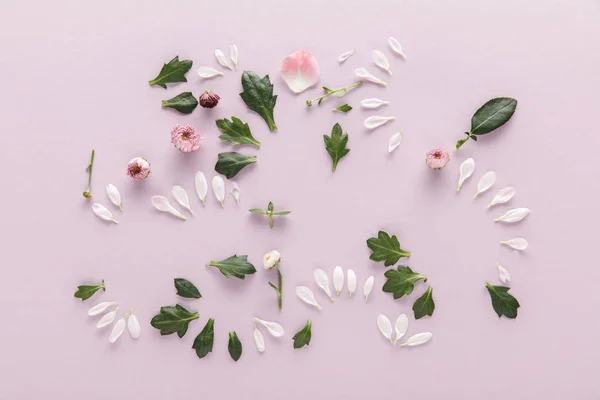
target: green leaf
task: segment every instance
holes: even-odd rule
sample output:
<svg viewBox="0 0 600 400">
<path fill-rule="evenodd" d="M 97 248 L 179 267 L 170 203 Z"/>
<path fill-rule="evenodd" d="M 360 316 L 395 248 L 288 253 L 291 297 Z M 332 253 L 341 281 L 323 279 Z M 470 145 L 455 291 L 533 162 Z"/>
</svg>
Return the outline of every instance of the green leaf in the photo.
<svg viewBox="0 0 600 400">
<path fill-rule="evenodd" d="M 383 291 L 389 293 L 393 294 L 394 299 L 398 299 L 405 295 L 410 295 L 414 288 L 415 283 L 421 279 L 425 282 L 427 281 L 427 277 L 412 271 L 408 266 L 398 266 L 397 270 L 390 269 L 384 274 L 387 279 L 383 287 Z"/>
<path fill-rule="evenodd" d="M 192 298 L 197 299 L 202 297 L 198 289 L 189 281 L 185 279 L 181 278 L 175 278 L 174 281 L 175 288 L 178 290 L 176 294 L 182 297 L 187 298 Z"/>
<path fill-rule="evenodd" d="M 228 347 L 229 353 L 232 359 L 237 362 L 241 356 L 242 352 L 242 345 L 235 331 L 229 333 L 229 338 Z"/>
<path fill-rule="evenodd" d="M 338 163 L 340 159 L 347 155 L 350 149 L 346 148 L 348 141 L 348 134 L 343 134 L 341 126 L 337 123 L 333 126 L 331 136 L 323 135 L 324 140 L 326 149 L 333 161 L 332 171 L 335 171 Z"/>
<path fill-rule="evenodd" d="M 432 317 L 435 308 L 435 304 L 432 295 L 432 289 L 433 288 L 429 287 L 422 296 L 417 299 L 414 304 L 412 308 L 414 312 L 415 319 L 419 319 L 427 315 Z"/>
<path fill-rule="evenodd" d="M 247 256 L 245 255 L 240 256 L 234 255 L 222 261 L 218 262 L 211 261 L 208 265 L 219 269 L 222 274 L 228 278 L 231 276 L 241 279 L 245 279 L 245 275 L 250 274 L 254 274 L 256 271 L 255 267 L 251 264 L 247 262 Z"/>
<path fill-rule="evenodd" d="M 206 356 L 210 351 L 211 353 L 213 349 L 214 337 L 214 319 L 210 318 L 203 329 L 197 336 L 194 341 L 192 348 L 195 349 L 198 358 L 202 358 Z"/>
<path fill-rule="evenodd" d="M 406 257 L 410 257 L 412 253 L 401 249 L 400 244 L 396 236 L 394 235 L 390 238 L 389 234 L 383 231 L 379 231 L 377 238 L 374 237 L 367 240 L 367 246 L 374 252 L 370 255 L 370 259 L 374 261 L 384 261 L 384 266 L 390 266 L 395 264 L 401 258 Z"/>
<path fill-rule="evenodd" d="M 87 300 L 88 299 L 94 295 L 97 291 L 101 289 L 105 290 L 104 279 L 100 284 L 96 285 L 82 285 L 77 287 L 77 291 L 73 294 L 75 298 L 79 298 L 83 301 Z"/>
<path fill-rule="evenodd" d="M 273 84 L 270 83 L 269 75 L 265 75 L 262 79 L 255 73 L 251 71 L 244 71 L 242 75 L 242 83 L 243 91 L 240 95 L 247 107 L 262 116 L 271 131 L 276 131 L 277 127 L 275 123 L 273 113 L 277 98 L 277 95 L 273 95 Z"/>
<path fill-rule="evenodd" d="M 265 211 L 261 209 L 253 208 L 254 209 L 250 209 L 249 212 L 256 213 L 263 215 L 267 215 L 267 211 L 266 213 Z"/>
<path fill-rule="evenodd" d="M 274 225 L 274 220 L 273 216 L 282 216 L 290 214 L 292 212 L 291 210 L 275 211 L 274 210 L 274 206 L 272 202 L 269 202 L 267 209 L 265 210 L 260 209 L 256 208 L 249 209 L 249 212 L 268 216 L 270 228 L 272 229 Z"/>
<path fill-rule="evenodd" d="M 161 70 L 158 75 L 155 79 L 148 81 L 151 86 L 157 85 L 162 87 L 166 89 L 166 83 L 187 82 L 185 75 L 189 70 L 192 66 L 192 60 L 184 60 L 180 61 L 178 55 L 166 64 L 164 64 Z"/>
<path fill-rule="evenodd" d="M 198 102 L 191 92 L 184 92 L 170 99 L 162 101 L 162 107 L 172 108 L 182 113 L 186 114 L 190 114 L 197 106 Z"/>
<path fill-rule="evenodd" d="M 353 108 L 347 104 L 343 104 L 345 105 L 342 105 L 333 109 L 333 111 L 339 111 L 345 113 L 349 112 Z"/>
<path fill-rule="evenodd" d="M 512 319 L 516 318 L 518 313 L 518 309 L 520 305 L 516 298 L 507 292 L 511 289 L 509 287 L 501 286 L 495 286 L 485 283 L 485 286 L 488 290 L 490 294 L 493 308 L 499 317 L 504 316 Z"/>
<path fill-rule="evenodd" d="M 232 116 L 230 121 L 226 119 L 217 120 L 216 123 L 217 127 L 224 133 L 218 137 L 223 141 L 231 143 L 233 145 L 240 145 L 247 144 L 252 145 L 258 148 L 260 147 L 260 142 L 253 137 L 247 123 L 243 123 L 239 118 Z"/>
<path fill-rule="evenodd" d="M 226 152 L 218 154 L 218 160 L 215 166 L 215 171 L 225 176 L 229 179 L 233 177 L 239 173 L 239 171 L 249 164 L 256 163 L 257 159 L 256 156 L 248 156 L 235 152 Z"/>
<path fill-rule="evenodd" d="M 511 118 L 515 111 L 517 104 L 517 100 L 510 98 L 495 98 L 487 102 L 476 111 L 471 120 L 471 135 L 481 135 L 486 134 L 496 129 L 506 123 Z"/>
<path fill-rule="evenodd" d="M 194 320 L 199 318 L 198 312 L 192 313 L 187 310 L 178 304 L 175 306 L 166 306 L 160 308 L 160 313 L 152 318 L 150 325 L 159 330 L 161 335 L 168 335 L 176 332 L 180 339 L 183 337 L 187 331 L 189 323 Z"/>
<path fill-rule="evenodd" d="M 301 348 L 305 346 L 310 344 L 311 338 L 311 326 L 312 324 L 310 320 L 308 320 L 305 326 L 298 332 L 292 337 L 294 341 L 293 346 L 296 349 Z"/>
</svg>

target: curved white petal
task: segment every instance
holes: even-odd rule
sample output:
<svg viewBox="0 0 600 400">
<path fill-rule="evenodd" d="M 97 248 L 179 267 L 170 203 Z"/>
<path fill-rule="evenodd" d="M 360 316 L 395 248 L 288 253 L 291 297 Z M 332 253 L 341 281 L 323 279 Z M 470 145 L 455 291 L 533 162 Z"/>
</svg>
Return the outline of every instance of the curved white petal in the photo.
<svg viewBox="0 0 600 400">
<path fill-rule="evenodd" d="M 475 163 L 473 159 L 474 158 L 467 158 L 460 166 L 460 172 L 459 179 L 457 187 L 457 193 L 461 188 L 464 182 L 474 173 L 475 167 Z"/>
<path fill-rule="evenodd" d="M 352 269 L 348 269 L 347 272 L 347 283 L 349 295 L 349 297 L 353 297 L 352 296 L 355 291 L 357 287 L 357 278 L 355 273 Z"/>
<path fill-rule="evenodd" d="M 392 326 L 390 321 L 386 315 L 380 314 L 377 318 L 377 325 L 382 335 L 391 343 L 393 343 L 392 338 Z"/>
<path fill-rule="evenodd" d="M 132 310 L 130 310 L 129 319 L 128 317 L 127 323 L 127 327 L 130 334 L 132 338 L 136 339 L 139 338 L 141 331 L 139 320 L 137 318 L 134 314 Z"/>
<path fill-rule="evenodd" d="M 393 151 L 400 145 L 402 137 L 402 130 L 401 130 L 395 134 L 390 138 L 388 146 L 388 152 L 392 152 Z"/>
<path fill-rule="evenodd" d="M 355 70 L 355 74 L 364 80 L 370 81 L 370 82 L 378 84 L 382 86 L 387 86 L 387 83 L 369 73 L 365 68 L 362 67 Z"/>
<path fill-rule="evenodd" d="M 122 202 L 120 194 L 118 190 L 115 186 L 111 184 L 107 184 L 106 187 L 106 192 L 108 197 L 111 202 L 115 205 L 122 211 L 123 211 L 122 206 Z"/>
<path fill-rule="evenodd" d="M 313 293 L 308 287 L 304 286 L 297 286 L 296 289 L 296 295 L 303 301 L 308 304 L 312 305 L 318 309 L 322 309 L 322 308 L 315 299 Z"/>
<path fill-rule="evenodd" d="M 289 88 L 295 93 L 300 93 L 319 82 L 320 78 L 320 69 L 316 58 L 310 53 L 302 50 L 298 50 L 285 57 L 281 63 L 280 68 L 280 75 Z"/>
<path fill-rule="evenodd" d="M 498 192 L 494 198 L 487 207 L 489 208 L 497 204 L 500 204 L 508 202 L 515 195 L 516 191 L 515 187 L 510 186 L 502 189 Z"/>
<path fill-rule="evenodd" d="M 219 201 L 222 207 L 224 207 L 225 193 L 225 185 L 224 181 L 222 177 L 218 175 L 215 175 L 212 180 L 212 185 L 213 191 L 217 200 Z"/>
<path fill-rule="evenodd" d="M 368 297 L 372 290 L 374 283 L 374 276 L 370 276 L 365 282 L 364 286 L 364 290 L 365 300 L 366 302 L 368 299 Z"/>
<path fill-rule="evenodd" d="M 234 44 L 232 45 L 230 45 L 230 57 L 233 63 L 236 70 L 237 70 L 238 66 L 238 49 L 236 45 Z"/>
<path fill-rule="evenodd" d="M 119 319 L 113 328 L 109 336 L 109 343 L 113 343 L 121 336 L 124 331 L 126 327 L 126 323 L 127 315 L 126 313 L 121 319 Z"/>
<path fill-rule="evenodd" d="M 407 315 L 405 313 L 401 313 L 397 318 L 395 322 L 395 326 L 396 336 L 394 342 L 393 341 L 394 344 L 406 334 L 408 328 L 409 322 Z"/>
<path fill-rule="evenodd" d="M 428 332 L 422 332 L 424 333 L 419 333 L 412 336 L 405 342 L 400 345 L 403 346 L 409 346 L 409 347 L 421 345 L 427 343 L 432 337 L 432 333 Z"/>
<path fill-rule="evenodd" d="M 352 49 L 341 54 L 340 55 L 338 58 L 338 62 L 341 63 L 348 59 L 351 56 L 355 53 L 355 49 L 353 47 Z"/>
<path fill-rule="evenodd" d="M 395 120 L 396 117 L 371 116 L 366 119 L 365 118 L 364 125 L 366 128 L 371 130 L 379 127 L 392 120 Z"/>
<path fill-rule="evenodd" d="M 95 215 L 104 220 L 109 221 L 116 223 L 119 223 L 114 218 L 111 212 L 104 206 L 98 203 L 94 203 L 92 206 L 92 210 Z"/>
<path fill-rule="evenodd" d="M 391 72 L 390 67 L 389 62 L 387 58 L 381 51 L 377 50 L 373 50 L 372 55 L 375 64 L 380 68 L 392 75 L 392 70 Z"/>
<path fill-rule="evenodd" d="M 240 191 L 239 187 L 236 182 L 232 182 L 231 187 L 231 193 L 234 199 L 239 206 L 240 196 Z"/>
<path fill-rule="evenodd" d="M 527 208 L 519 208 L 510 210 L 503 215 L 499 217 L 494 220 L 496 222 L 502 222 L 511 223 L 518 222 L 525 218 L 529 214 L 531 210 Z"/>
<path fill-rule="evenodd" d="M 209 67 L 200 67 L 197 71 L 197 72 L 201 78 L 208 79 L 215 77 L 215 76 L 224 75 L 223 72 L 217 71 L 216 69 Z"/>
<path fill-rule="evenodd" d="M 510 276 L 508 271 L 500 265 L 499 261 L 497 264 L 498 272 L 500 281 L 505 284 L 510 282 Z"/>
<path fill-rule="evenodd" d="M 206 179 L 202 171 L 198 171 L 195 176 L 195 187 L 197 194 L 203 205 L 205 204 L 205 201 L 208 190 L 208 187 Z"/>
<path fill-rule="evenodd" d="M 95 316 L 102 313 L 109 307 L 115 304 L 115 302 L 114 301 L 110 301 L 108 302 L 102 302 L 96 305 L 89 310 L 88 311 L 88 315 L 91 316 Z"/>
<path fill-rule="evenodd" d="M 389 104 L 389 101 L 385 101 L 377 98 L 369 98 L 361 101 L 361 105 L 363 108 L 372 109 L 378 108 L 378 107 Z"/>
<path fill-rule="evenodd" d="M 479 182 L 478 181 L 477 191 L 474 197 L 475 198 L 480 194 L 486 191 L 495 183 L 496 179 L 496 175 L 494 171 L 489 171 L 483 175 Z"/>
<path fill-rule="evenodd" d="M 115 320 L 119 307 L 116 308 L 116 309 L 106 314 L 99 320 L 97 324 L 97 328 L 101 328 L 110 324 Z"/>
<path fill-rule="evenodd" d="M 331 301 L 334 301 L 330 290 L 328 276 L 326 272 L 321 269 L 315 269 L 314 272 L 314 278 L 318 286 L 324 291 Z"/>
<path fill-rule="evenodd" d="M 168 199 L 163 196 L 152 196 L 151 201 L 154 207 L 160 211 L 167 212 L 185 221 L 185 216 L 172 206 L 168 200 Z"/>
<path fill-rule="evenodd" d="M 506 241 L 502 241 L 499 243 L 507 245 L 512 248 L 516 250 L 522 251 L 528 248 L 528 244 L 527 240 L 523 238 L 518 237 Z"/>
<path fill-rule="evenodd" d="M 266 321 L 261 319 L 257 317 L 254 317 L 254 321 L 261 324 L 266 327 L 270 334 L 275 337 L 282 337 L 284 334 L 284 329 L 279 323 Z"/>
<path fill-rule="evenodd" d="M 216 49 L 214 53 L 216 58 L 220 65 L 231 70 L 233 70 L 226 57 L 223 52 L 219 49 Z"/>
<path fill-rule="evenodd" d="M 336 292 L 336 295 L 339 296 L 344 284 L 344 274 L 343 270 L 340 266 L 336 266 L 334 269 L 333 274 L 333 285 Z"/>
<path fill-rule="evenodd" d="M 191 208 L 188 195 L 184 188 L 180 186 L 173 186 L 172 191 L 172 193 L 174 197 L 179 204 L 186 209 L 193 215 L 195 215 L 194 214 Z"/>
<path fill-rule="evenodd" d="M 388 38 L 388 43 L 391 49 L 397 54 L 405 58 L 406 58 L 406 56 L 403 51 L 402 47 L 399 42 L 395 38 L 391 37 Z"/>
<path fill-rule="evenodd" d="M 255 324 L 254 326 L 254 330 L 253 335 L 255 343 L 256 346 L 258 351 L 262 353 L 263 352 L 265 351 L 265 343 L 264 338 L 261 332 L 260 332 Z"/>
</svg>

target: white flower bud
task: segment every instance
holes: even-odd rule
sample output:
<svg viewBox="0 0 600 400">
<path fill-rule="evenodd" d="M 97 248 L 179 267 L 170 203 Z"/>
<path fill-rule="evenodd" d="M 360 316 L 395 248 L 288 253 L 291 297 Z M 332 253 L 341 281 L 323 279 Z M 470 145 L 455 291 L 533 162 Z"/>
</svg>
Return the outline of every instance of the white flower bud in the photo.
<svg viewBox="0 0 600 400">
<path fill-rule="evenodd" d="M 263 258 L 263 263 L 265 270 L 269 270 L 273 268 L 280 262 L 281 256 L 279 252 L 275 250 L 274 250 L 265 254 Z"/>
</svg>

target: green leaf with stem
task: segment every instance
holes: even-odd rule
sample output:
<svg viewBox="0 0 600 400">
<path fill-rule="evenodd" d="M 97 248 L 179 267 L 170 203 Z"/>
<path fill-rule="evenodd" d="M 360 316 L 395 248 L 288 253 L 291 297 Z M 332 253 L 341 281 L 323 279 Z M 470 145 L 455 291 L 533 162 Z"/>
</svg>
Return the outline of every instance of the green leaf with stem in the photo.
<svg viewBox="0 0 600 400">
<path fill-rule="evenodd" d="M 82 285 L 77 287 L 77 291 L 73 294 L 75 298 L 79 298 L 83 301 L 87 300 L 88 299 L 94 295 L 97 291 L 101 289 L 105 291 L 105 287 L 104 280 L 102 280 L 100 284 L 96 285 Z"/>
<path fill-rule="evenodd" d="M 517 103 L 516 99 L 505 97 L 491 99 L 487 102 L 476 111 L 471 120 L 471 130 L 465 133 L 468 138 L 459 140 L 456 145 L 457 150 L 470 139 L 477 141 L 477 136 L 487 134 L 495 130 L 503 125 L 510 120 L 516 109 Z"/>
<path fill-rule="evenodd" d="M 232 116 L 230 121 L 226 119 L 217 120 L 216 125 L 222 133 L 219 137 L 222 141 L 231 143 L 233 145 L 243 145 L 245 144 L 252 145 L 258 148 L 260 147 L 260 142 L 254 138 L 247 123 L 242 122 L 239 118 Z"/>
<path fill-rule="evenodd" d="M 198 104 L 198 101 L 191 92 L 184 92 L 170 99 L 162 101 L 162 107 L 174 109 L 184 114 L 191 114 Z"/>
<path fill-rule="evenodd" d="M 273 95 L 273 85 L 270 80 L 268 74 L 261 78 L 255 73 L 251 71 L 244 71 L 242 75 L 242 83 L 243 91 L 240 96 L 246 104 L 248 108 L 256 112 L 264 119 L 268 126 L 270 131 L 277 131 L 277 127 L 274 120 L 274 109 L 278 95 Z"/>
<path fill-rule="evenodd" d="M 229 179 L 235 176 L 246 166 L 257 162 L 257 156 L 248 156 L 235 152 L 226 152 L 224 153 L 218 153 L 218 160 L 215 166 L 215 171 L 220 174 L 225 175 L 227 179 Z"/>
<path fill-rule="evenodd" d="M 384 261 L 384 266 L 390 266 L 395 264 L 400 258 L 407 257 L 411 257 L 411 252 L 401 249 L 399 241 L 395 235 L 390 236 L 389 234 L 383 231 L 379 231 L 377 237 L 374 237 L 367 240 L 367 245 L 373 252 L 370 257 L 371 260 L 376 261 Z"/>
<path fill-rule="evenodd" d="M 176 332 L 180 339 L 184 336 L 188 329 L 189 323 L 194 320 L 199 318 L 199 312 L 192 313 L 178 304 L 175 306 L 165 306 L 160 308 L 160 312 L 151 319 L 151 326 L 159 330 L 161 335 L 168 335 Z"/>
<path fill-rule="evenodd" d="M 435 304 L 432 295 L 432 288 L 428 287 L 424 294 L 416 300 L 412 308 L 414 312 L 415 319 L 419 319 L 427 315 L 432 317 L 435 308 Z"/>
<path fill-rule="evenodd" d="M 293 344 L 294 349 L 298 349 L 310 344 L 311 338 L 311 329 L 312 323 L 309 319 L 305 326 L 298 332 L 293 336 L 294 343 Z"/>
<path fill-rule="evenodd" d="M 348 154 L 350 150 L 346 147 L 349 139 L 348 134 L 344 134 L 340 125 L 337 123 L 333 126 L 331 136 L 323 135 L 323 137 L 326 149 L 332 159 L 333 163 L 332 167 L 332 171 L 335 172 L 338 164 L 339 160 Z"/>
<path fill-rule="evenodd" d="M 256 271 L 255 267 L 247 261 L 247 256 L 245 255 L 240 256 L 234 255 L 222 261 L 218 262 L 211 261 L 208 265 L 209 266 L 217 268 L 222 274 L 228 278 L 231 276 L 241 279 L 245 279 L 245 275 L 254 274 Z"/>
<path fill-rule="evenodd" d="M 86 170 L 88 173 L 88 180 L 87 189 L 83 192 L 83 196 L 88 199 L 92 197 L 91 190 L 91 186 L 92 172 L 95 154 L 95 150 L 92 150 L 91 155 L 90 161 L 87 167 L 86 166 Z"/>
<path fill-rule="evenodd" d="M 237 362 L 241 356 L 242 352 L 242 345 L 235 331 L 233 331 L 229 333 L 229 335 L 228 350 L 232 359 Z"/>
<path fill-rule="evenodd" d="M 393 294 L 393 299 L 398 299 L 405 295 L 410 295 L 414 288 L 415 283 L 420 280 L 427 281 L 427 279 L 424 275 L 414 272 L 407 266 L 398 266 L 396 270 L 392 269 L 385 272 L 385 276 L 387 279 L 382 289 L 384 292 Z"/>
<path fill-rule="evenodd" d="M 278 275 L 278 286 L 275 286 L 273 283 L 269 282 L 267 283 L 276 291 L 278 298 L 278 306 L 279 310 L 282 310 L 282 275 L 279 267 L 279 263 L 278 263 L 275 268 L 276 268 Z"/>
<path fill-rule="evenodd" d="M 352 110 L 353 109 L 350 105 L 346 104 L 339 106 L 333 109 L 333 111 L 339 111 L 345 113 L 346 113 Z"/>
<path fill-rule="evenodd" d="M 194 341 L 192 348 L 195 349 L 198 358 L 202 358 L 206 356 L 210 351 L 211 353 L 213 349 L 214 339 L 214 319 L 210 318 L 201 332 L 197 336 Z"/>
<path fill-rule="evenodd" d="M 178 56 L 175 56 L 168 64 L 164 64 L 158 75 L 155 79 L 148 81 L 151 86 L 157 85 L 162 87 L 166 89 L 166 83 L 188 82 L 184 75 L 192 68 L 192 60 L 182 60 L 180 61 Z"/>
<path fill-rule="evenodd" d="M 498 317 L 504 316 L 513 319 L 517 317 L 520 305 L 517 299 L 507 292 L 511 289 L 509 287 L 501 286 L 493 286 L 486 282 L 485 285 L 491 297 L 492 305 Z"/>
<path fill-rule="evenodd" d="M 361 81 L 359 81 L 344 87 L 337 89 L 330 89 L 326 87 L 322 87 L 325 92 L 325 95 L 316 98 L 311 100 L 306 100 L 306 104 L 310 107 L 316 101 L 319 106 L 321 104 L 322 100 L 332 95 L 336 95 L 337 98 L 342 97 L 349 90 L 360 86 L 364 83 Z"/>
<path fill-rule="evenodd" d="M 290 214 L 293 211 L 289 210 L 279 211 L 275 212 L 274 210 L 274 206 L 272 202 L 269 202 L 267 209 L 265 210 L 260 209 L 256 208 L 249 209 L 249 212 L 268 216 L 270 228 L 272 229 L 274 225 L 274 221 L 273 216 L 282 216 Z"/>
</svg>

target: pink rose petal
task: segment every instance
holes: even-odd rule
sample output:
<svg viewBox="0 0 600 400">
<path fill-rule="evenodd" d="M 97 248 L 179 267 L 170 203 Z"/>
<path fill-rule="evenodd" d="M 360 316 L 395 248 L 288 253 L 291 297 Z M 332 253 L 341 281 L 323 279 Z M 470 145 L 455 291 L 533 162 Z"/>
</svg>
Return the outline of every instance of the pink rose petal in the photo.
<svg viewBox="0 0 600 400">
<path fill-rule="evenodd" d="M 293 92 L 300 93 L 319 82 L 320 78 L 320 70 L 316 59 L 312 54 L 302 50 L 298 50 L 284 58 L 280 66 L 280 73 L 282 78 Z"/>
</svg>

